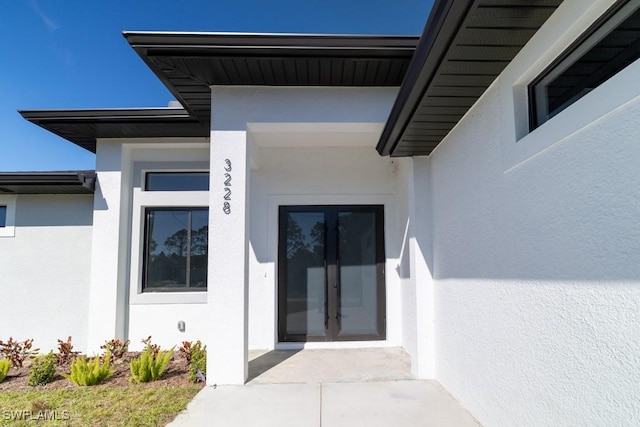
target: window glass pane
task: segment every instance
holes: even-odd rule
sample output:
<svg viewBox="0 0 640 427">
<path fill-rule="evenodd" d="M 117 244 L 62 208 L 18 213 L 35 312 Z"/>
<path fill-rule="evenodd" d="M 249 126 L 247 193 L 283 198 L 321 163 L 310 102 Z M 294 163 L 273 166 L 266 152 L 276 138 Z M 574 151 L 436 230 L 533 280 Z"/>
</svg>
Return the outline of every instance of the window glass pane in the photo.
<svg viewBox="0 0 640 427">
<path fill-rule="evenodd" d="M 174 290 L 206 290 L 207 286 L 208 220 L 208 208 L 151 208 L 146 210 L 145 261 L 145 273 L 143 287 L 145 291 Z"/>
<path fill-rule="evenodd" d="M 377 330 L 377 302 L 376 229 L 376 218 L 374 212 L 340 212 L 338 216 L 338 248 L 339 270 L 339 302 L 341 334 L 375 334 Z"/>
<path fill-rule="evenodd" d="M 146 175 L 146 182 L 145 187 L 146 191 L 209 191 L 209 172 L 148 172 Z"/>
<path fill-rule="evenodd" d="M 191 235 L 190 277 L 190 286 L 197 288 L 207 288 L 208 244 L 208 209 L 192 210 Z"/>
<path fill-rule="evenodd" d="M 631 2 L 609 17 L 606 21 L 590 31 L 590 35 L 581 43 L 566 54 L 564 59 L 543 74 L 532 86 L 531 94 L 533 101 L 533 114 L 531 128 L 536 128 L 562 111 L 635 61 L 640 57 L 640 10 L 636 2 Z"/>
<path fill-rule="evenodd" d="M 6 219 L 7 207 L 5 206 L 0 206 L 0 227 L 6 227 Z"/>
<path fill-rule="evenodd" d="M 189 211 L 163 210 L 148 210 L 147 215 L 147 273 L 146 288 L 165 288 L 186 287 L 188 243 L 188 227 Z"/>
<path fill-rule="evenodd" d="M 325 331 L 325 270 L 324 266 L 325 254 L 325 218 L 323 212 L 291 212 L 287 214 L 286 227 L 286 333 L 291 334 L 316 335 L 323 335 Z"/>
</svg>

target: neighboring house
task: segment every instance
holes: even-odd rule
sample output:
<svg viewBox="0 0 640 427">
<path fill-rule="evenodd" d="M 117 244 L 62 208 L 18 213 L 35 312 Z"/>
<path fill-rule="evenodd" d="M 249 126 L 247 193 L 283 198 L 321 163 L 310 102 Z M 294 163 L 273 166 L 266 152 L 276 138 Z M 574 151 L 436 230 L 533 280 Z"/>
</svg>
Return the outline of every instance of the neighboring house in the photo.
<svg viewBox="0 0 640 427">
<path fill-rule="evenodd" d="M 178 100 L 182 107 L 138 109 L 22 111 L 26 119 L 96 153 L 95 193 L 91 204 L 94 174 L 0 174 L 0 257 L 3 273 L 2 334 L 36 338 L 42 347 L 55 347 L 55 339 L 72 335 L 80 350 L 92 352 L 112 337 L 130 338 L 135 345 L 148 334 L 164 346 L 201 338 L 209 345 L 208 380 L 211 384 L 243 383 L 247 375 L 247 349 L 403 346 L 410 355 L 415 377 L 437 379 L 485 425 L 640 425 L 640 62 L 640 0 L 438 0 L 421 38 L 403 37 L 187 33 L 124 33 L 129 43 Z"/>
</svg>

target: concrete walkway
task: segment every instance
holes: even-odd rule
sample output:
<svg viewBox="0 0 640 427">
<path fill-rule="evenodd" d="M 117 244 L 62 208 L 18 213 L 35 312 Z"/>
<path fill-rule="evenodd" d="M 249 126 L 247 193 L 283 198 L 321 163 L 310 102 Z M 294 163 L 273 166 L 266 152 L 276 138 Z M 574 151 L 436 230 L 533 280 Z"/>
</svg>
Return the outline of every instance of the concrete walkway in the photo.
<svg viewBox="0 0 640 427">
<path fill-rule="evenodd" d="M 221 386 L 204 388 L 178 417 L 169 425 L 175 427 L 219 426 L 232 427 L 336 427 L 357 426 L 378 427 L 385 426 L 400 427 L 423 426 L 462 427 L 479 425 L 469 413 L 443 388 L 437 382 L 410 379 L 408 356 L 401 348 L 385 349 L 314 350 L 292 351 L 252 352 L 249 367 L 249 382 L 243 386 Z"/>
</svg>

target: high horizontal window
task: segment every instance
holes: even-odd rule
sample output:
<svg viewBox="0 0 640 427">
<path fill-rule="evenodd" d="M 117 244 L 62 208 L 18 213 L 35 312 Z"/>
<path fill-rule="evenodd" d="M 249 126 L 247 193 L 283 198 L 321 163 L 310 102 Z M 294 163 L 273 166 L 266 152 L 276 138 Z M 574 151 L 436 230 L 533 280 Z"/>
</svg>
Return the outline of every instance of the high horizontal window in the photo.
<svg viewBox="0 0 640 427">
<path fill-rule="evenodd" d="M 209 191 L 209 172 L 147 172 L 145 175 L 145 191 Z"/>
<path fill-rule="evenodd" d="M 7 207 L 5 206 L 0 206 L 0 227 L 4 228 L 6 225 Z"/>
<path fill-rule="evenodd" d="M 208 208 L 176 208 L 145 208 L 145 236 L 143 292 L 164 291 L 183 291 L 187 290 L 204 291 L 207 287 L 208 219 Z"/>
<path fill-rule="evenodd" d="M 562 111 L 638 59 L 640 55 L 640 0 L 620 0 L 557 60 L 535 80 L 529 85 L 530 115 L 530 130 L 535 129 Z"/>
</svg>

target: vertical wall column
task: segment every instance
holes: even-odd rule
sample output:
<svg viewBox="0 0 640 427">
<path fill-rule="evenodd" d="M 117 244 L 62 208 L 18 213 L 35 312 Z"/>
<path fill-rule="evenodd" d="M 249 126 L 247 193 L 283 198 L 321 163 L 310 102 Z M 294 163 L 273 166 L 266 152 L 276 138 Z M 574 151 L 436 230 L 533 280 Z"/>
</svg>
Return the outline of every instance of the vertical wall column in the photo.
<svg viewBox="0 0 640 427">
<path fill-rule="evenodd" d="M 207 381 L 208 385 L 219 384 L 244 384 L 248 374 L 248 252 L 249 245 L 248 216 L 249 177 L 247 131 L 212 131 L 211 133 L 210 164 L 209 238 L 208 291 L 208 306 L 209 318 L 207 347 L 208 351 L 207 370 Z"/>
<path fill-rule="evenodd" d="M 409 185 L 409 213 L 411 226 L 409 247 L 410 253 L 410 268 L 411 286 L 415 288 L 417 353 L 416 362 L 412 368 L 413 373 L 417 378 L 430 379 L 435 378 L 434 301 L 432 233 L 432 216 L 430 206 L 432 202 L 430 170 L 430 162 L 428 158 L 412 157 L 408 181 Z"/>
<path fill-rule="evenodd" d="M 128 188 L 130 173 L 128 166 L 129 156 L 121 143 L 99 141 L 97 145 L 96 168 L 98 178 L 94 200 L 91 265 L 89 302 L 87 353 L 100 352 L 100 346 L 107 340 L 115 338 L 125 339 L 126 311 L 126 277 L 127 271 L 129 210 L 128 197 L 123 197 L 123 188 Z"/>
</svg>

